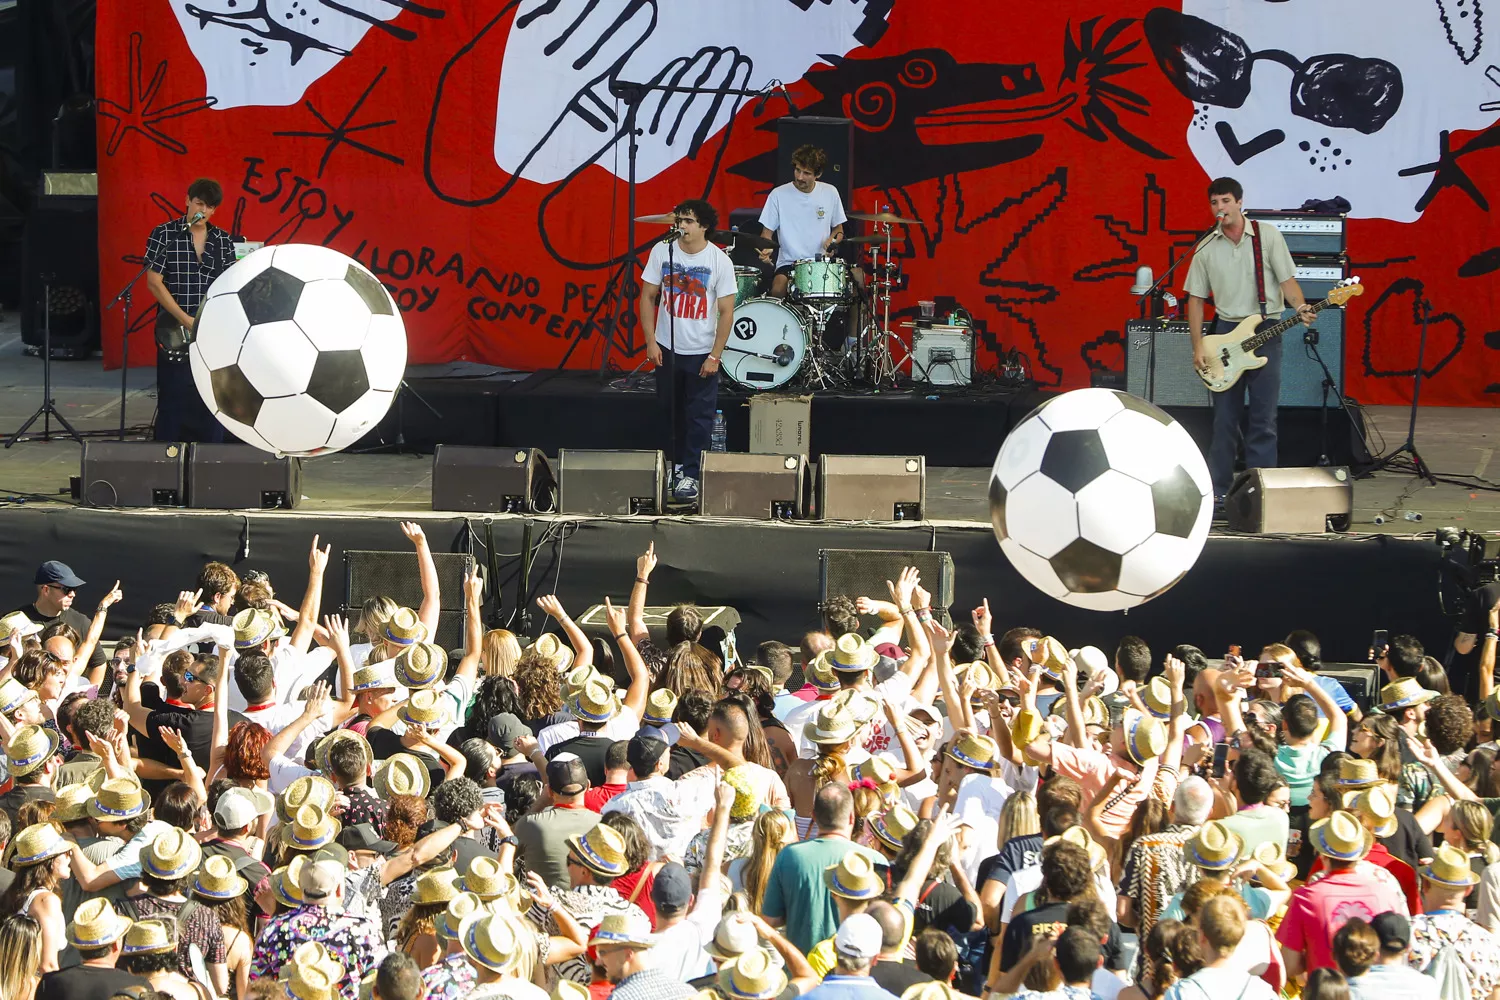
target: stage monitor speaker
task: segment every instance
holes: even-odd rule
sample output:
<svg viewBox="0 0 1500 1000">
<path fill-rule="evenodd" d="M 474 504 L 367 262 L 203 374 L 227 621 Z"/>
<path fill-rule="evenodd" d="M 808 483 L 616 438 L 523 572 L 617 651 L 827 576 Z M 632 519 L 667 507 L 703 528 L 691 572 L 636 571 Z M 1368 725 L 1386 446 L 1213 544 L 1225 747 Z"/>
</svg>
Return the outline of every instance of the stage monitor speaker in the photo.
<svg viewBox="0 0 1500 1000">
<path fill-rule="evenodd" d="M 1246 470 L 1236 478 L 1226 498 L 1225 509 L 1230 530 L 1259 533 L 1323 533 L 1329 530 L 1347 530 L 1352 509 L 1352 483 L 1347 467 L 1299 467 L 1295 468 L 1262 468 Z"/>
<path fill-rule="evenodd" d="M 925 458 L 921 456 L 871 456 L 823 455 L 819 462 L 817 518 L 842 520 L 909 521 L 922 519 L 925 507 Z"/>
<path fill-rule="evenodd" d="M 554 511 L 556 507 L 556 484 L 548 458 L 539 449 L 519 447 L 482 447 L 439 444 L 434 451 L 432 477 L 432 508 L 436 510 L 517 514 Z"/>
<path fill-rule="evenodd" d="M 345 577 L 343 613 L 347 616 L 351 627 L 360 616 L 364 602 L 371 597 L 382 596 L 391 598 L 397 606 L 419 611 L 423 599 L 417 554 L 413 551 L 349 550 L 344 553 Z M 440 608 L 437 635 L 431 640 L 449 651 L 462 648 L 467 614 L 463 602 L 463 580 L 474 564 L 472 556 L 466 553 L 432 552 L 444 606 Z"/>
<path fill-rule="evenodd" d="M 663 651 L 667 650 L 666 625 L 668 616 L 676 609 L 677 605 L 664 606 L 649 606 L 643 609 L 643 619 L 653 644 Z M 722 628 L 728 634 L 733 634 L 742 618 L 735 607 L 696 605 L 705 628 L 714 627 Z M 604 639 L 614 649 L 614 640 L 603 605 L 592 605 L 576 622 L 588 637 Z"/>
<path fill-rule="evenodd" d="M 806 457 L 709 451 L 702 454 L 701 513 L 708 515 L 781 520 L 799 519 L 805 516 L 809 490 L 809 477 Z"/>
<path fill-rule="evenodd" d="M 187 505 L 194 508 L 227 509 L 295 509 L 301 498 L 301 459 L 292 457 L 279 458 L 252 446 L 235 443 L 196 443 L 189 446 L 187 481 Z"/>
<path fill-rule="evenodd" d="M 664 513 L 665 461 L 660 451 L 630 450 L 591 450 L 561 449 L 558 456 L 559 508 L 563 514 L 585 514 L 602 516 Z"/>
<path fill-rule="evenodd" d="M 856 187 L 854 172 L 854 127 L 851 119 L 802 115 L 798 118 L 788 115 L 777 119 L 778 143 L 776 176 L 778 185 L 793 181 L 792 153 L 801 146 L 812 145 L 822 149 L 828 158 L 819 180 L 832 186 L 838 191 L 846 213 L 853 210 L 851 195 Z M 846 235 L 855 235 L 850 225 L 845 226 Z"/>
<path fill-rule="evenodd" d="M 178 442 L 116 442 L 85 440 L 83 444 L 78 498 L 89 507 L 180 507 L 184 505 L 186 468 L 186 445 Z"/>
<path fill-rule="evenodd" d="M 1342 686 L 1363 713 L 1368 714 L 1372 706 L 1377 703 L 1380 689 L 1383 685 L 1383 679 L 1379 667 L 1372 663 L 1323 663 L 1317 665 L 1317 675 L 1333 678 Z"/>
<path fill-rule="evenodd" d="M 906 566 L 913 566 L 919 571 L 921 586 L 930 593 L 934 613 L 946 627 L 950 623 L 949 610 L 954 600 L 954 565 L 951 553 L 944 551 L 832 549 L 820 549 L 819 554 L 821 607 L 832 597 L 845 596 L 852 600 L 865 596 L 884 601 L 890 599 L 886 581 L 895 581 Z M 879 621 L 871 616 L 865 616 L 867 626 L 879 625 Z"/>
</svg>

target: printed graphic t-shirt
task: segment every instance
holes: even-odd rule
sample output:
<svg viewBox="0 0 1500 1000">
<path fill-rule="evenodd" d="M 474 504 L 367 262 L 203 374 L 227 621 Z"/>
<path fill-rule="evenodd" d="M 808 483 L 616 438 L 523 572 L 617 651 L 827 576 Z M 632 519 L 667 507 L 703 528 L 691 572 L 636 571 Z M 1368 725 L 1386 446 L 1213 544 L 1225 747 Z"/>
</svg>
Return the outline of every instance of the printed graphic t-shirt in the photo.
<svg viewBox="0 0 1500 1000">
<path fill-rule="evenodd" d="M 772 190 L 762 211 L 760 225 L 775 232 L 779 244 L 777 267 L 817 255 L 823 251 L 823 243 L 834 228 L 848 221 L 838 192 L 831 184 L 816 182 L 813 192 L 804 194 L 788 181 Z"/>
<path fill-rule="evenodd" d="M 680 355 L 701 355 L 709 353 L 713 345 L 719 313 L 718 298 L 736 295 L 737 287 L 732 263 L 725 252 L 711 243 L 695 254 L 684 253 L 680 246 L 674 247 L 669 261 L 667 245 L 658 243 L 650 252 L 643 276 L 644 282 L 661 286 L 655 334 L 658 343 Z M 675 331 L 671 324 L 675 315 Z"/>
</svg>

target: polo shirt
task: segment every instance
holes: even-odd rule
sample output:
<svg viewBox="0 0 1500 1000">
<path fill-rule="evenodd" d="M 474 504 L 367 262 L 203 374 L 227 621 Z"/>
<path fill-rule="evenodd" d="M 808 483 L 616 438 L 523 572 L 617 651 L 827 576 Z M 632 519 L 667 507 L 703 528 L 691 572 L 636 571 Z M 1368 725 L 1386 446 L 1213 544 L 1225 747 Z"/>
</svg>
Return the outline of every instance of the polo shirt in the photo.
<svg viewBox="0 0 1500 1000">
<path fill-rule="evenodd" d="M 1386 911 L 1402 912 L 1406 905 L 1399 892 L 1373 876 L 1353 869 L 1329 874 L 1317 881 L 1307 884 L 1294 891 L 1276 935 L 1277 940 L 1287 951 L 1304 953 L 1307 971 L 1334 966 L 1331 944 L 1333 935 L 1349 918 L 1357 916 L 1367 921 Z"/>
<path fill-rule="evenodd" d="M 1276 226 L 1257 220 L 1253 237 L 1248 222 L 1238 244 L 1217 232 L 1193 256 L 1184 285 L 1188 294 L 1203 299 L 1213 298 L 1218 317 L 1233 322 L 1260 313 L 1260 308 L 1254 269 L 1254 239 L 1261 239 L 1267 314 L 1272 317 L 1279 316 L 1285 307 L 1280 283 L 1295 276 L 1295 268 L 1284 238 Z"/>
<path fill-rule="evenodd" d="M 865 853 L 881 870 L 888 866 L 884 858 L 844 837 L 820 837 L 787 845 L 778 853 L 768 878 L 761 910 L 763 917 L 785 921 L 783 933 L 790 942 L 806 955 L 817 944 L 835 933 L 839 922 L 836 904 L 824 881 L 824 870 L 852 852 Z"/>
</svg>

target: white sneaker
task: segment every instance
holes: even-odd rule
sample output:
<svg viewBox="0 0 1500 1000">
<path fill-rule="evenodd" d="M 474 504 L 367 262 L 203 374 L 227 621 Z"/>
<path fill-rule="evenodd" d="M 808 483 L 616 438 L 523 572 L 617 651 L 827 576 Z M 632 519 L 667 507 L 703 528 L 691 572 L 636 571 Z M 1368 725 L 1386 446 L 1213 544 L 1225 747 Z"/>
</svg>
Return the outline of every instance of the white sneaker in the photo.
<svg viewBox="0 0 1500 1000">
<path fill-rule="evenodd" d="M 699 499 L 699 487 L 696 479 L 683 475 L 673 487 L 674 498 L 680 502 L 688 503 L 695 502 Z"/>
</svg>

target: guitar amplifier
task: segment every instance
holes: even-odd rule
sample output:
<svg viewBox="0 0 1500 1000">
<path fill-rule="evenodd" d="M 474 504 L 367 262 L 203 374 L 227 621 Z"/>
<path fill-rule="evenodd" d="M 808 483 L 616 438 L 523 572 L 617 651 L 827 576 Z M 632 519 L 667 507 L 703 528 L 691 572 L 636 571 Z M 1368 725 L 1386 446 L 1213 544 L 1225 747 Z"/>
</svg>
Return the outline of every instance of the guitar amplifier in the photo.
<svg viewBox="0 0 1500 1000">
<path fill-rule="evenodd" d="M 558 458 L 559 510 L 565 514 L 586 514 L 600 516 L 664 513 L 665 467 L 661 451 L 631 450 L 592 450 L 560 449 Z"/>
<path fill-rule="evenodd" d="M 1258 533 L 1287 533 L 1320 534 L 1330 530 L 1348 530 L 1352 508 L 1352 483 L 1347 467 L 1250 468 L 1239 474 L 1226 497 L 1225 508 L 1227 523 L 1230 530 Z"/>
<path fill-rule="evenodd" d="M 1291 254 L 1295 257 L 1301 254 L 1340 255 L 1346 252 L 1346 216 L 1339 214 L 1270 210 L 1248 210 L 1244 213 L 1249 220 L 1269 222 L 1281 233 Z"/>
<path fill-rule="evenodd" d="M 1184 321 L 1131 320 L 1125 326 L 1126 368 L 1125 375 L 1126 391 L 1162 406 L 1211 407 L 1211 393 L 1195 372 L 1188 324 Z M 1150 355 L 1153 336 L 1155 340 L 1154 379 L 1151 373 Z"/>
</svg>

